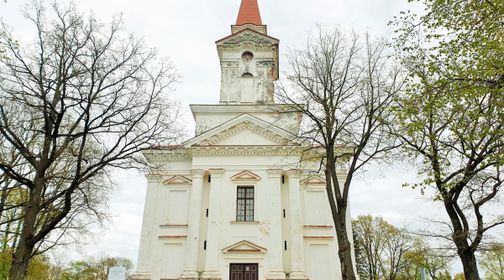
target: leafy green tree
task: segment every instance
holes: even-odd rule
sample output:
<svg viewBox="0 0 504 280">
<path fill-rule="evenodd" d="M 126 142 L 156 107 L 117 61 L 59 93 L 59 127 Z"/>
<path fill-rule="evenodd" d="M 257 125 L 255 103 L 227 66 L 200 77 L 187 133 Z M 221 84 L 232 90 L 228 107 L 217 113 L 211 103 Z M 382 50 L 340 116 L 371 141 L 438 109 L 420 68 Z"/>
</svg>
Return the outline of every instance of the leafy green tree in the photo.
<svg viewBox="0 0 504 280">
<path fill-rule="evenodd" d="M 418 0 L 426 7 L 425 14 L 419 17 L 411 13 L 404 13 L 394 20 L 398 36 L 396 41 L 397 55 L 410 74 L 406 92 L 398 101 L 396 109 L 398 118 L 395 133 L 402 142 L 406 154 L 418 161 L 424 180 L 413 187 L 432 187 L 435 191 L 434 199 L 442 204 L 449 219 L 449 232 L 443 236 L 451 239 L 464 268 L 465 279 L 480 280 L 476 255 L 485 233 L 504 222 L 504 216 L 486 217 L 484 209 L 491 201 L 499 197 L 499 191 L 504 181 L 501 169 L 504 164 L 504 52 L 504 1 L 496 0 L 469 1 L 463 0 Z"/>
<path fill-rule="evenodd" d="M 466 280 L 464 273 L 460 273 L 456 274 L 453 278 L 453 280 Z"/>
<path fill-rule="evenodd" d="M 482 257 L 480 262 L 482 267 L 485 272 L 485 280 L 504 280 L 504 244 L 496 244 L 489 248 L 487 251 L 483 252 Z"/>
<path fill-rule="evenodd" d="M 133 267 L 131 260 L 123 258 L 116 258 L 107 257 L 99 259 L 91 259 L 87 261 L 78 261 L 72 262 L 66 270 L 61 280 L 108 280 L 108 273 L 110 268 L 118 266 L 126 268 L 126 274 L 129 275 L 131 274 Z"/>
<path fill-rule="evenodd" d="M 389 223 L 380 217 L 373 217 L 368 215 L 360 216 L 353 220 L 353 228 L 355 236 L 356 257 L 360 278 L 364 280 L 421 280 L 421 270 L 424 269 L 431 280 L 452 280 L 449 271 L 453 256 L 443 253 L 443 251 L 433 249 L 426 241 L 409 233 L 407 229 L 400 229 Z"/>
<path fill-rule="evenodd" d="M 406 268 L 402 273 L 401 279 L 420 279 L 420 271 L 424 269 L 431 280 L 451 280 L 450 269 L 451 262 L 453 261 L 453 256 L 447 254 L 442 251 L 433 249 L 422 239 L 416 239 L 411 249 L 405 253 L 405 263 L 407 263 Z"/>
<path fill-rule="evenodd" d="M 405 255 L 412 245 L 412 238 L 406 234 L 404 230 L 399 229 L 390 224 L 380 217 L 373 217 L 368 215 L 366 216 L 360 216 L 352 222 L 355 236 L 355 241 L 356 251 L 360 253 L 357 259 L 359 261 L 358 265 L 361 279 L 377 280 L 382 279 L 395 279 L 399 276 L 406 265 L 405 260 Z"/>
</svg>

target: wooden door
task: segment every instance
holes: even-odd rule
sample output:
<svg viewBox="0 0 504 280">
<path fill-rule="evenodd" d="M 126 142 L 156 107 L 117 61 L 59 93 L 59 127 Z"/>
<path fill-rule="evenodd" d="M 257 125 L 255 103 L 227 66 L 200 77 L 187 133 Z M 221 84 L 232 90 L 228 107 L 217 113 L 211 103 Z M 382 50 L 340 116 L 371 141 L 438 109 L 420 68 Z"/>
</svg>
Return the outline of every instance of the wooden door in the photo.
<svg viewBox="0 0 504 280">
<path fill-rule="evenodd" d="M 231 264 L 230 267 L 230 280 L 258 280 L 258 264 Z"/>
</svg>

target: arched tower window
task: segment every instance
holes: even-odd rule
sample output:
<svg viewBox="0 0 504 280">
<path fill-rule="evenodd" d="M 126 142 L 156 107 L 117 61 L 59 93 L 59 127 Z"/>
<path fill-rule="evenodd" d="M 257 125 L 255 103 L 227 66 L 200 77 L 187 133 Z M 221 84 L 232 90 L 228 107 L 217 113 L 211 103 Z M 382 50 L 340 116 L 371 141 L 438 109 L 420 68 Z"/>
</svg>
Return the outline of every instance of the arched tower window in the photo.
<svg viewBox="0 0 504 280">
<path fill-rule="evenodd" d="M 245 73 L 240 77 L 243 78 L 253 78 L 253 75 L 250 73 Z"/>
<path fill-rule="evenodd" d="M 253 53 L 249 51 L 247 51 L 242 54 L 242 60 L 247 63 L 251 61 L 254 57 Z"/>
</svg>

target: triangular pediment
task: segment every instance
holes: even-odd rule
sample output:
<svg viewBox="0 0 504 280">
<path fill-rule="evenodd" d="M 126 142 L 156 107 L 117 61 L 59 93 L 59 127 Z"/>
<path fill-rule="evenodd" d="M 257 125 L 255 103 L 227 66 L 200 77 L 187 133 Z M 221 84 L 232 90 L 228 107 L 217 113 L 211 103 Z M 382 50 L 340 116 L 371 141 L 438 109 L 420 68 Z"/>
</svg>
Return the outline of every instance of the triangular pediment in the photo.
<svg viewBox="0 0 504 280">
<path fill-rule="evenodd" d="M 244 114 L 198 136 L 184 143 L 184 147 L 199 146 L 275 146 L 300 145 L 294 135 L 282 129 L 257 118 L 247 114 Z"/>
<path fill-rule="evenodd" d="M 174 175 L 176 176 L 171 177 L 163 182 L 163 184 L 168 185 L 185 185 L 193 183 L 191 182 L 193 181 L 181 175 Z"/>
<path fill-rule="evenodd" d="M 269 44 L 274 45 L 279 43 L 279 40 L 270 36 L 260 33 L 250 28 L 246 28 L 236 33 L 224 38 L 217 41 L 216 44 L 219 45 L 234 45 L 239 44 L 245 42 L 250 43 L 261 44 L 261 45 L 265 44 Z"/>
<path fill-rule="evenodd" d="M 268 252 L 267 251 L 267 249 L 258 245 L 255 244 L 249 241 L 244 240 L 237 243 L 227 247 L 223 249 L 222 250 L 223 253 L 259 253 L 259 254 Z"/>
<path fill-rule="evenodd" d="M 319 176 L 311 176 L 300 182 L 301 184 L 310 185 L 324 185 L 326 184 L 326 180 L 323 177 Z"/>
<path fill-rule="evenodd" d="M 258 181 L 262 178 L 261 177 L 251 171 L 245 170 L 231 177 L 231 180 L 234 181 Z"/>
</svg>

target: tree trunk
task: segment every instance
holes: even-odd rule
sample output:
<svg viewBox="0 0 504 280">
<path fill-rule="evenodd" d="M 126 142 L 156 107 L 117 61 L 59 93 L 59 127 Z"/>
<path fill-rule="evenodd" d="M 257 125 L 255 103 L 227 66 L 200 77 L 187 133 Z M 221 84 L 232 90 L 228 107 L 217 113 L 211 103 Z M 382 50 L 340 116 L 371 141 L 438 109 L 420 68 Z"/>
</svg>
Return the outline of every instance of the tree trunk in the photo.
<svg viewBox="0 0 504 280">
<path fill-rule="evenodd" d="M 340 259 L 343 280 L 356 280 L 353 262 L 352 253 L 352 249 L 350 241 L 348 237 L 346 218 L 346 210 L 345 213 L 336 213 L 335 218 L 335 222 L 337 222 L 336 228 L 338 244 L 338 255 Z"/>
<path fill-rule="evenodd" d="M 15 252 L 14 255 L 11 268 L 9 272 L 9 279 L 15 280 L 19 280 L 24 279 L 27 272 L 28 267 L 29 263 L 33 250 L 33 246 L 28 246 L 24 238 L 21 239 Z"/>
<path fill-rule="evenodd" d="M 458 254 L 462 262 L 464 271 L 465 279 L 468 280 L 480 280 L 478 269 L 477 262 L 474 252 L 469 248 L 464 249 L 466 250 L 460 251 L 460 249 Z"/>
<path fill-rule="evenodd" d="M 11 268 L 10 268 L 8 280 L 21 280 L 25 278 L 30 260 L 31 259 L 36 242 L 34 239 L 36 229 L 35 226 L 39 209 L 41 195 L 43 187 L 43 183 L 36 178 L 34 182 L 39 181 L 38 184 L 34 184 L 34 188 L 30 192 L 29 202 L 27 204 L 23 219 L 23 224 L 19 238 L 19 242 L 15 249 Z"/>
<path fill-rule="evenodd" d="M 477 263 L 476 257 L 473 248 L 469 245 L 468 240 L 468 229 L 462 225 L 461 219 L 459 215 L 455 209 L 455 205 L 451 198 L 444 195 L 443 199 L 444 201 L 445 208 L 449 217 L 454 230 L 452 237 L 452 239 L 457 249 L 457 253 L 462 263 L 464 271 L 464 275 L 466 280 L 480 280 Z M 440 186 L 438 189 L 442 189 Z"/>
<path fill-rule="evenodd" d="M 338 254 L 340 262 L 343 280 L 357 280 L 354 268 L 352 254 L 352 247 L 348 235 L 346 218 L 347 210 L 347 203 L 343 197 L 339 194 L 337 195 L 334 193 L 339 191 L 339 185 L 337 180 L 336 165 L 333 152 L 334 150 L 334 145 L 329 145 L 326 156 L 327 160 L 325 173 L 326 177 L 326 188 L 332 216 L 336 232 L 338 244 Z"/>
</svg>

